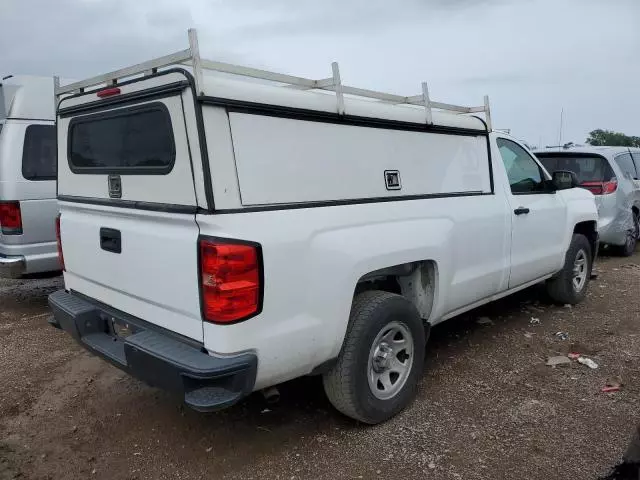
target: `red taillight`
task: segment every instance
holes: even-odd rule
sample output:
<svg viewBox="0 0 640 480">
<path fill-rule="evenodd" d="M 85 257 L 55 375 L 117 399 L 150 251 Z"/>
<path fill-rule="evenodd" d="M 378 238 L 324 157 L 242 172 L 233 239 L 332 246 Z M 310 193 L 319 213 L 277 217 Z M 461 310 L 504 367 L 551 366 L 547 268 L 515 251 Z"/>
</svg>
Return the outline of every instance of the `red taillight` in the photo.
<svg viewBox="0 0 640 480">
<path fill-rule="evenodd" d="M 246 319 L 259 313 L 261 308 L 261 290 L 262 286 L 261 261 L 261 254 L 260 247 L 252 244 L 236 243 L 229 243 L 207 239 L 200 239 L 200 259 L 202 308 L 204 319 L 211 322 L 225 324 Z"/>
<path fill-rule="evenodd" d="M 603 194 L 607 194 L 614 193 L 617 189 L 617 185 L 618 187 L 617 179 L 616 181 L 615 179 L 608 182 L 604 182 L 602 190 L 603 190 Z"/>
<path fill-rule="evenodd" d="M 97 92 L 97 95 L 99 98 L 103 98 L 111 96 L 120 94 L 121 92 L 120 88 L 116 87 L 109 87 L 111 88 L 106 88 Z"/>
<path fill-rule="evenodd" d="M 55 221 L 56 236 L 57 246 L 58 257 L 61 267 L 64 272 L 65 269 L 64 258 L 62 249 L 61 236 L 61 230 L 60 226 L 61 216 L 62 215 L 58 214 Z"/>
<path fill-rule="evenodd" d="M 22 226 L 21 211 L 19 202 L 0 202 L 0 226 L 2 234 L 7 235 L 19 235 L 23 233 Z"/>
<path fill-rule="evenodd" d="M 583 182 L 580 186 L 590 191 L 595 195 L 601 195 L 602 193 L 602 189 L 603 183 L 601 182 Z"/>
<path fill-rule="evenodd" d="M 602 195 L 614 193 L 617 189 L 617 179 L 612 180 L 607 182 L 582 182 L 581 187 L 585 188 L 592 192 L 595 195 Z"/>
</svg>

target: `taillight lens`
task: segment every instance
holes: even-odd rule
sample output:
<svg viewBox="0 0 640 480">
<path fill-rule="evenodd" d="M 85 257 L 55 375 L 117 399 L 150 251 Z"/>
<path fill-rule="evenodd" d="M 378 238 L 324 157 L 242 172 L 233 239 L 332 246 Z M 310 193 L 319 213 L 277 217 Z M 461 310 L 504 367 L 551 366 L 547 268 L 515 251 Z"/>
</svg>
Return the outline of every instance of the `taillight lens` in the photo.
<svg viewBox="0 0 640 480">
<path fill-rule="evenodd" d="M 62 215 L 58 214 L 55 221 L 56 239 L 57 243 L 57 247 L 58 257 L 61 267 L 64 272 L 65 266 L 63 253 L 61 239 L 61 227 L 60 229 L 61 216 Z"/>
<path fill-rule="evenodd" d="M 595 195 L 602 195 L 614 193 L 617 189 L 618 183 L 616 178 L 612 180 L 607 182 L 583 182 L 581 185 L 582 187 L 587 189 Z"/>
<path fill-rule="evenodd" d="M 244 320 L 259 313 L 261 309 L 262 279 L 261 251 L 259 245 L 240 243 L 231 243 L 210 239 L 201 239 L 199 244 L 200 256 L 202 311 L 205 320 L 215 323 L 226 324 Z"/>
<path fill-rule="evenodd" d="M 19 202 L 0 202 L 0 228 L 3 235 L 19 235 L 23 233 L 22 226 L 21 210 Z"/>
<path fill-rule="evenodd" d="M 602 193 L 602 187 L 603 183 L 601 182 L 583 182 L 580 186 L 588 190 L 595 195 L 601 195 Z"/>
<path fill-rule="evenodd" d="M 603 185 L 603 194 L 607 194 L 614 193 L 617 189 L 618 183 L 615 179 L 608 182 L 604 182 Z"/>
</svg>

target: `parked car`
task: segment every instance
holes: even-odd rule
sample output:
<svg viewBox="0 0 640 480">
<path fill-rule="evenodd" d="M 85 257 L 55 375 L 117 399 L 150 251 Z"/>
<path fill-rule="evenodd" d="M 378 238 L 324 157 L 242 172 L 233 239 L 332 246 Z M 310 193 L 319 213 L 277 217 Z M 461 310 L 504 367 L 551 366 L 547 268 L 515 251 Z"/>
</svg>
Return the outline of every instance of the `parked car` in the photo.
<svg viewBox="0 0 640 480">
<path fill-rule="evenodd" d="M 640 233 L 640 149 L 624 147 L 598 147 L 589 146 L 585 147 L 554 148 L 534 152 L 549 172 L 557 170 L 569 170 L 577 175 L 581 186 L 595 194 L 599 217 L 598 227 L 601 243 L 614 247 L 622 255 L 629 256 L 634 253 Z"/>
<path fill-rule="evenodd" d="M 58 132 L 59 230 L 66 288 L 49 296 L 55 323 L 95 354 L 155 386 L 178 392 L 189 406 L 203 412 L 230 406 L 249 394 L 304 375 L 322 375 L 326 393 L 338 411 L 372 425 L 395 415 L 410 402 L 421 374 L 430 327 L 486 303 L 543 281 L 556 302 L 575 304 L 585 297 L 597 244 L 597 213 L 593 195 L 577 187 L 570 172 L 556 172 L 552 180 L 527 148 L 507 135 L 493 132 L 481 118 L 431 110 L 433 105 L 465 112 L 488 112 L 488 106 L 469 108 L 429 102 L 426 87 L 418 97 L 404 97 L 341 86 L 335 64 L 333 79 L 315 81 L 199 59 L 193 33 L 191 49 L 120 71 L 136 78 L 123 82 L 111 73 L 59 89 Z M 221 71 L 278 81 L 277 86 L 203 75 L 202 64 Z M 161 68 L 169 62 L 193 62 L 193 75 L 182 68 Z M 303 90 L 327 87 L 336 93 Z M 344 93 L 382 100 L 359 99 Z"/>
<path fill-rule="evenodd" d="M 56 188 L 56 140 L 54 94 L 54 81 L 52 77 L 10 76 L 4 78 L 0 84 L 0 276 L 17 277 L 26 274 L 60 270 L 56 245 L 55 220 L 57 213 Z"/>
</svg>

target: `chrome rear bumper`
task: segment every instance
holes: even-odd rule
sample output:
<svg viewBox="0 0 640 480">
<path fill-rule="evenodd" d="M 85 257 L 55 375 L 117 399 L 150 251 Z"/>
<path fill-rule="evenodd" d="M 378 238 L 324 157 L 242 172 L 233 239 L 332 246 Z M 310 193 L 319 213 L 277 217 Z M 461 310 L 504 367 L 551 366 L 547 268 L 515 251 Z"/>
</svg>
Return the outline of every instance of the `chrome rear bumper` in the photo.
<svg viewBox="0 0 640 480">
<path fill-rule="evenodd" d="M 13 278 L 19 277 L 25 273 L 26 269 L 26 261 L 24 256 L 6 256 L 0 253 L 0 277 L 4 277 Z"/>
</svg>

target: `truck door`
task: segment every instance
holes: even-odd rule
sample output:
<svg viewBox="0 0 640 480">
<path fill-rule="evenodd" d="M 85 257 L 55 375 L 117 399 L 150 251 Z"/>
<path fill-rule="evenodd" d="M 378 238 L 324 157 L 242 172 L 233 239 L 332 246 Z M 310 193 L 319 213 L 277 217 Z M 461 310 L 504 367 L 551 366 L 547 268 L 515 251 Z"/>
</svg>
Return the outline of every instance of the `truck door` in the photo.
<svg viewBox="0 0 640 480">
<path fill-rule="evenodd" d="M 509 281 L 509 288 L 513 288 L 555 272 L 563 266 L 563 241 L 567 215 L 566 206 L 560 195 L 545 188 L 545 174 L 534 158 L 521 145 L 510 139 L 499 137 L 495 140 L 504 165 L 509 185 L 505 187 L 512 213 L 511 267 Z"/>
</svg>

